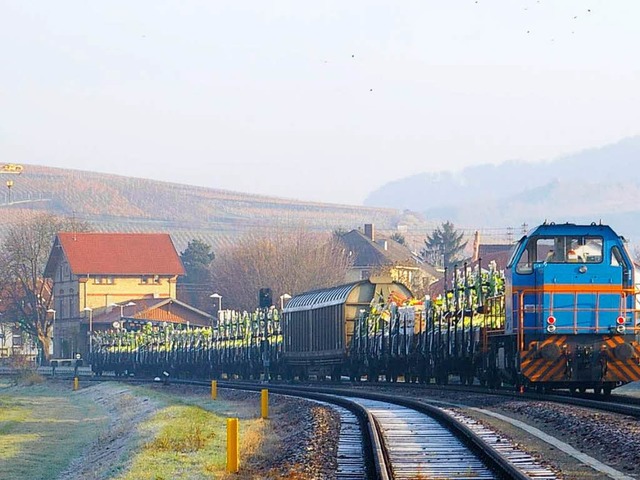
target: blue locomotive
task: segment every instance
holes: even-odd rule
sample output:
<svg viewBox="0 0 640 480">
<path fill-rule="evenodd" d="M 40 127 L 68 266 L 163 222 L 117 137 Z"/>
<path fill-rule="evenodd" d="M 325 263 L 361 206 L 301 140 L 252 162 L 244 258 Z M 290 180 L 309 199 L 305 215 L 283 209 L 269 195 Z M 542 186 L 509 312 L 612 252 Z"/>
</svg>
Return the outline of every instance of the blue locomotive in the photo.
<svg viewBox="0 0 640 480">
<path fill-rule="evenodd" d="M 624 245 L 624 240 L 608 226 L 600 224 L 582 225 L 545 223 L 530 231 L 515 246 L 505 272 L 505 323 L 503 332 L 494 332 L 487 336 L 489 346 L 485 366 L 493 378 L 499 377 L 524 388 L 533 387 L 539 391 L 557 388 L 566 388 L 583 392 L 588 388 L 608 395 L 615 386 L 640 380 L 640 347 L 638 343 L 638 322 L 634 263 Z"/>
</svg>

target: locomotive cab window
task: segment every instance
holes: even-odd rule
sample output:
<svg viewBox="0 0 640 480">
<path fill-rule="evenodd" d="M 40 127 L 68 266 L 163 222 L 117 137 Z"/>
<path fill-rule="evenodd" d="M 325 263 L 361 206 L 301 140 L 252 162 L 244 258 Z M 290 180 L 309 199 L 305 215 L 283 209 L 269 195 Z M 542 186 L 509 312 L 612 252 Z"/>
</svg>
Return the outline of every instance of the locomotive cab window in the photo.
<svg viewBox="0 0 640 480">
<path fill-rule="evenodd" d="M 553 237 L 531 237 L 528 241 L 519 258 L 517 261 L 516 272 L 520 274 L 527 274 L 533 272 L 533 264 L 542 264 L 549 263 L 553 264 L 576 263 L 601 263 L 603 256 L 603 240 L 601 237 L 585 236 L 555 236 Z"/>
</svg>

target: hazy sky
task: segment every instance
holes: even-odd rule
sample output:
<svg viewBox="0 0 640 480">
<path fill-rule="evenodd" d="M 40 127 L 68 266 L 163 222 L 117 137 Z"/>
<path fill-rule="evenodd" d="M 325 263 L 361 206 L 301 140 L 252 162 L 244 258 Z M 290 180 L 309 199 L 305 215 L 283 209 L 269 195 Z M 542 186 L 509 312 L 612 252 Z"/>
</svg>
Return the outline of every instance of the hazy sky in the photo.
<svg viewBox="0 0 640 480">
<path fill-rule="evenodd" d="M 456 169 L 478 163 L 498 163 L 511 159 L 542 160 L 640 134 L 640 0 L 551 0 L 283 1 L 161 1 L 157 0 L 51 1 L 0 0 L 0 163 L 25 163 L 90 170 L 309 200 L 360 204 L 368 192 L 386 182 L 420 172 Z"/>
</svg>

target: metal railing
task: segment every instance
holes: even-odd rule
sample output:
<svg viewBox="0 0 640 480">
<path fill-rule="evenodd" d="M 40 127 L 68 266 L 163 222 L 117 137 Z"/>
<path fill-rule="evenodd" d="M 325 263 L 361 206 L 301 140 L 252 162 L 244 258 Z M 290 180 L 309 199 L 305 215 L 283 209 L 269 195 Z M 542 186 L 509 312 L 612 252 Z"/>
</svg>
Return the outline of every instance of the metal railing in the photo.
<svg viewBox="0 0 640 480">
<path fill-rule="evenodd" d="M 635 305 L 635 289 L 621 289 L 617 292 L 607 291 L 602 292 L 589 289 L 582 289 L 578 288 L 559 292 L 549 292 L 536 288 L 519 290 L 513 294 L 514 313 L 518 320 L 517 333 L 517 342 L 520 351 L 524 349 L 524 339 L 525 333 L 546 333 L 545 318 L 568 312 L 573 316 L 573 325 L 561 325 L 562 333 L 567 334 L 566 329 L 570 328 L 572 334 L 596 334 L 615 333 L 615 325 L 601 325 L 601 314 L 608 313 L 612 316 L 625 318 L 625 333 L 631 333 L 636 334 L 640 332 L 640 328 L 637 324 L 640 310 L 636 308 L 628 308 L 629 299 L 634 298 L 633 305 Z M 601 301 L 602 295 L 619 295 L 620 297 L 618 307 L 601 307 Z M 571 306 L 563 307 L 555 307 L 557 295 L 573 295 Z M 579 307 L 578 295 L 595 295 L 595 301 L 593 306 Z M 590 314 L 595 316 L 594 325 L 580 326 L 578 321 L 581 314 Z M 525 313 L 535 313 L 537 321 L 535 327 L 524 327 Z M 528 311 L 525 302 L 525 295 L 532 295 L 536 298 L 534 312 Z M 548 308 L 541 308 L 540 295 L 549 297 Z M 629 327 L 626 322 L 632 322 Z"/>
</svg>

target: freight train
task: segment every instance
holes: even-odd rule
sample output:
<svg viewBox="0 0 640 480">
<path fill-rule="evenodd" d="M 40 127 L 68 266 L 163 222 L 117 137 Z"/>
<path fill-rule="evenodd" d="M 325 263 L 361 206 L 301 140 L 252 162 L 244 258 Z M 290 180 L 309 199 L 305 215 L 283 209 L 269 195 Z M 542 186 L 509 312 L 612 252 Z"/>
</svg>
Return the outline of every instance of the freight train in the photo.
<svg viewBox="0 0 640 480">
<path fill-rule="evenodd" d="M 305 380 L 309 377 L 377 381 L 435 382 L 444 385 L 454 378 L 462 383 L 490 385 L 510 384 L 519 390 L 531 388 L 541 392 L 560 388 L 609 394 L 614 387 L 640 379 L 640 355 L 636 277 L 635 267 L 622 239 L 609 226 L 598 224 L 584 225 L 544 223 L 527 233 L 514 247 L 504 272 L 479 260 L 445 272 L 443 293 L 435 298 L 414 299 L 407 287 L 382 277 L 295 295 L 281 312 L 272 308 L 246 313 L 225 312 L 214 329 L 178 330 L 150 326 L 143 332 L 100 332 L 93 343 L 98 346 L 91 361 L 96 373 L 108 370 L 138 374 L 169 371 L 174 375 L 257 378 L 274 377 Z"/>
</svg>

